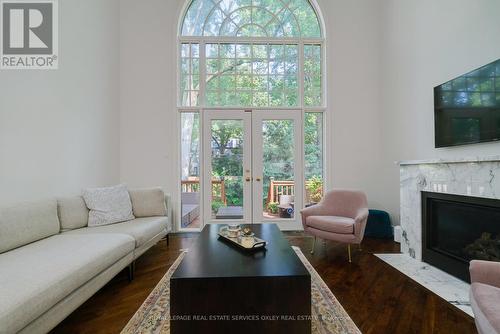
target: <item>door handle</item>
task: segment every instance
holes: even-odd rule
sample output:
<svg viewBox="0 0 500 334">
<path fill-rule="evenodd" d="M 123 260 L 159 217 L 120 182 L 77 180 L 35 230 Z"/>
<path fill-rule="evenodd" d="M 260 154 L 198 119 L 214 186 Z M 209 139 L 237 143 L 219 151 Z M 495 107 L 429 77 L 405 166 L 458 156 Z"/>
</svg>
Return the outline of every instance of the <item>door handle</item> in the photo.
<svg viewBox="0 0 500 334">
<path fill-rule="evenodd" d="M 257 182 L 260 182 L 261 180 L 260 176 L 259 178 L 258 176 L 256 179 Z"/>
<path fill-rule="evenodd" d="M 246 179 L 246 182 L 250 182 L 251 180 L 251 178 L 250 177 L 246 177 L 245 181 Z"/>
</svg>

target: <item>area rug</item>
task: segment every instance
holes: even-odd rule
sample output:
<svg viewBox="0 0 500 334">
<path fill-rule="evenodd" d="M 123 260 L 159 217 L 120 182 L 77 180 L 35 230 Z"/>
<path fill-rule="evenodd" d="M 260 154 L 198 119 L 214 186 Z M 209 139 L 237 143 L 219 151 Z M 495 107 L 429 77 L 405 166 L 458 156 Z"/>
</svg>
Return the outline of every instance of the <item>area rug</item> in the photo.
<svg viewBox="0 0 500 334">
<path fill-rule="evenodd" d="M 310 273 L 311 277 L 312 311 L 312 334 L 340 334 L 361 333 L 355 324 L 335 297 L 331 291 L 303 254 L 298 247 L 292 247 L 298 256 Z M 170 278 L 186 254 L 183 250 L 179 256 L 136 313 L 121 332 L 123 334 L 166 334 L 170 333 L 169 315 L 170 282 Z"/>
</svg>

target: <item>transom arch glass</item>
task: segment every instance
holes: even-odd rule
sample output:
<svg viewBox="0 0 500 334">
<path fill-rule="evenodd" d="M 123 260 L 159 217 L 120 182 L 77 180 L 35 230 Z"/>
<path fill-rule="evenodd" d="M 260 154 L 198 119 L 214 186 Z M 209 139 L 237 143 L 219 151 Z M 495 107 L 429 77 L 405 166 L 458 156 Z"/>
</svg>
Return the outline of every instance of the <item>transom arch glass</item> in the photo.
<svg viewBox="0 0 500 334">
<path fill-rule="evenodd" d="M 301 108 L 322 107 L 324 103 L 323 94 L 323 38 L 317 13 L 308 0 L 193 0 L 189 5 L 180 26 L 180 72 L 179 107 L 188 107 Z"/>
<path fill-rule="evenodd" d="M 285 37 L 304 38 L 321 38 L 321 28 L 316 14 L 310 3 L 306 0 L 193 0 L 190 5 L 184 18 L 181 32 L 181 36 L 216 36 L 287 38 Z"/>
</svg>

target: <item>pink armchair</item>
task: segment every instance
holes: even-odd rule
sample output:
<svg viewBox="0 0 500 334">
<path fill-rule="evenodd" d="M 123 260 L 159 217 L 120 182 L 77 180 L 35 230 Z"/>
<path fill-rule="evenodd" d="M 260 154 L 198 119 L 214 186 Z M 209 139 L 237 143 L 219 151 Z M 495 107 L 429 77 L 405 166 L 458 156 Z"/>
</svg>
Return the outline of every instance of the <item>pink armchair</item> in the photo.
<svg viewBox="0 0 500 334">
<path fill-rule="evenodd" d="M 316 205 L 301 210 L 303 228 L 305 232 L 314 236 L 314 240 L 311 252 L 313 255 L 317 237 L 327 240 L 331 240 L 348 244 L 348 252 L 349 262 L 351 262 L 351 244 L 360 244 L 363 239 L 365 229 L 368 216 L 367 198 L 363 192 L 347 190 L 333 190 L 326 193 L 323 199 Z"/>
<path fill-rule="evenodd" d="M 475 316 L 475 321 L 477 329 L 480 334 L 500 333 L 500 262 L 496 262 L 473 260 L 470 264 L 471 285 L 470 296 L 471 307 Z"/>
</svg>

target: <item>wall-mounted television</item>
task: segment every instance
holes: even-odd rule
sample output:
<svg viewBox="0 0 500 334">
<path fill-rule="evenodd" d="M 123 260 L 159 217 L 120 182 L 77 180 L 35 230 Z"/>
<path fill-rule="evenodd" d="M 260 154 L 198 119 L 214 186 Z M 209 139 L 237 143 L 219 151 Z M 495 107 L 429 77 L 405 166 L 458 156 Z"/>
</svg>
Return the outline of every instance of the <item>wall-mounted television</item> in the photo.
<svg viewBox="0 0 500 334">
<path fill-rule="evenodd" d="M 435 113 L 434 117 L 435 123 L 435 144 L 436 148 L 500 140 L 500 59 L 447 82 L 434 88 Z"/>
</svg>

